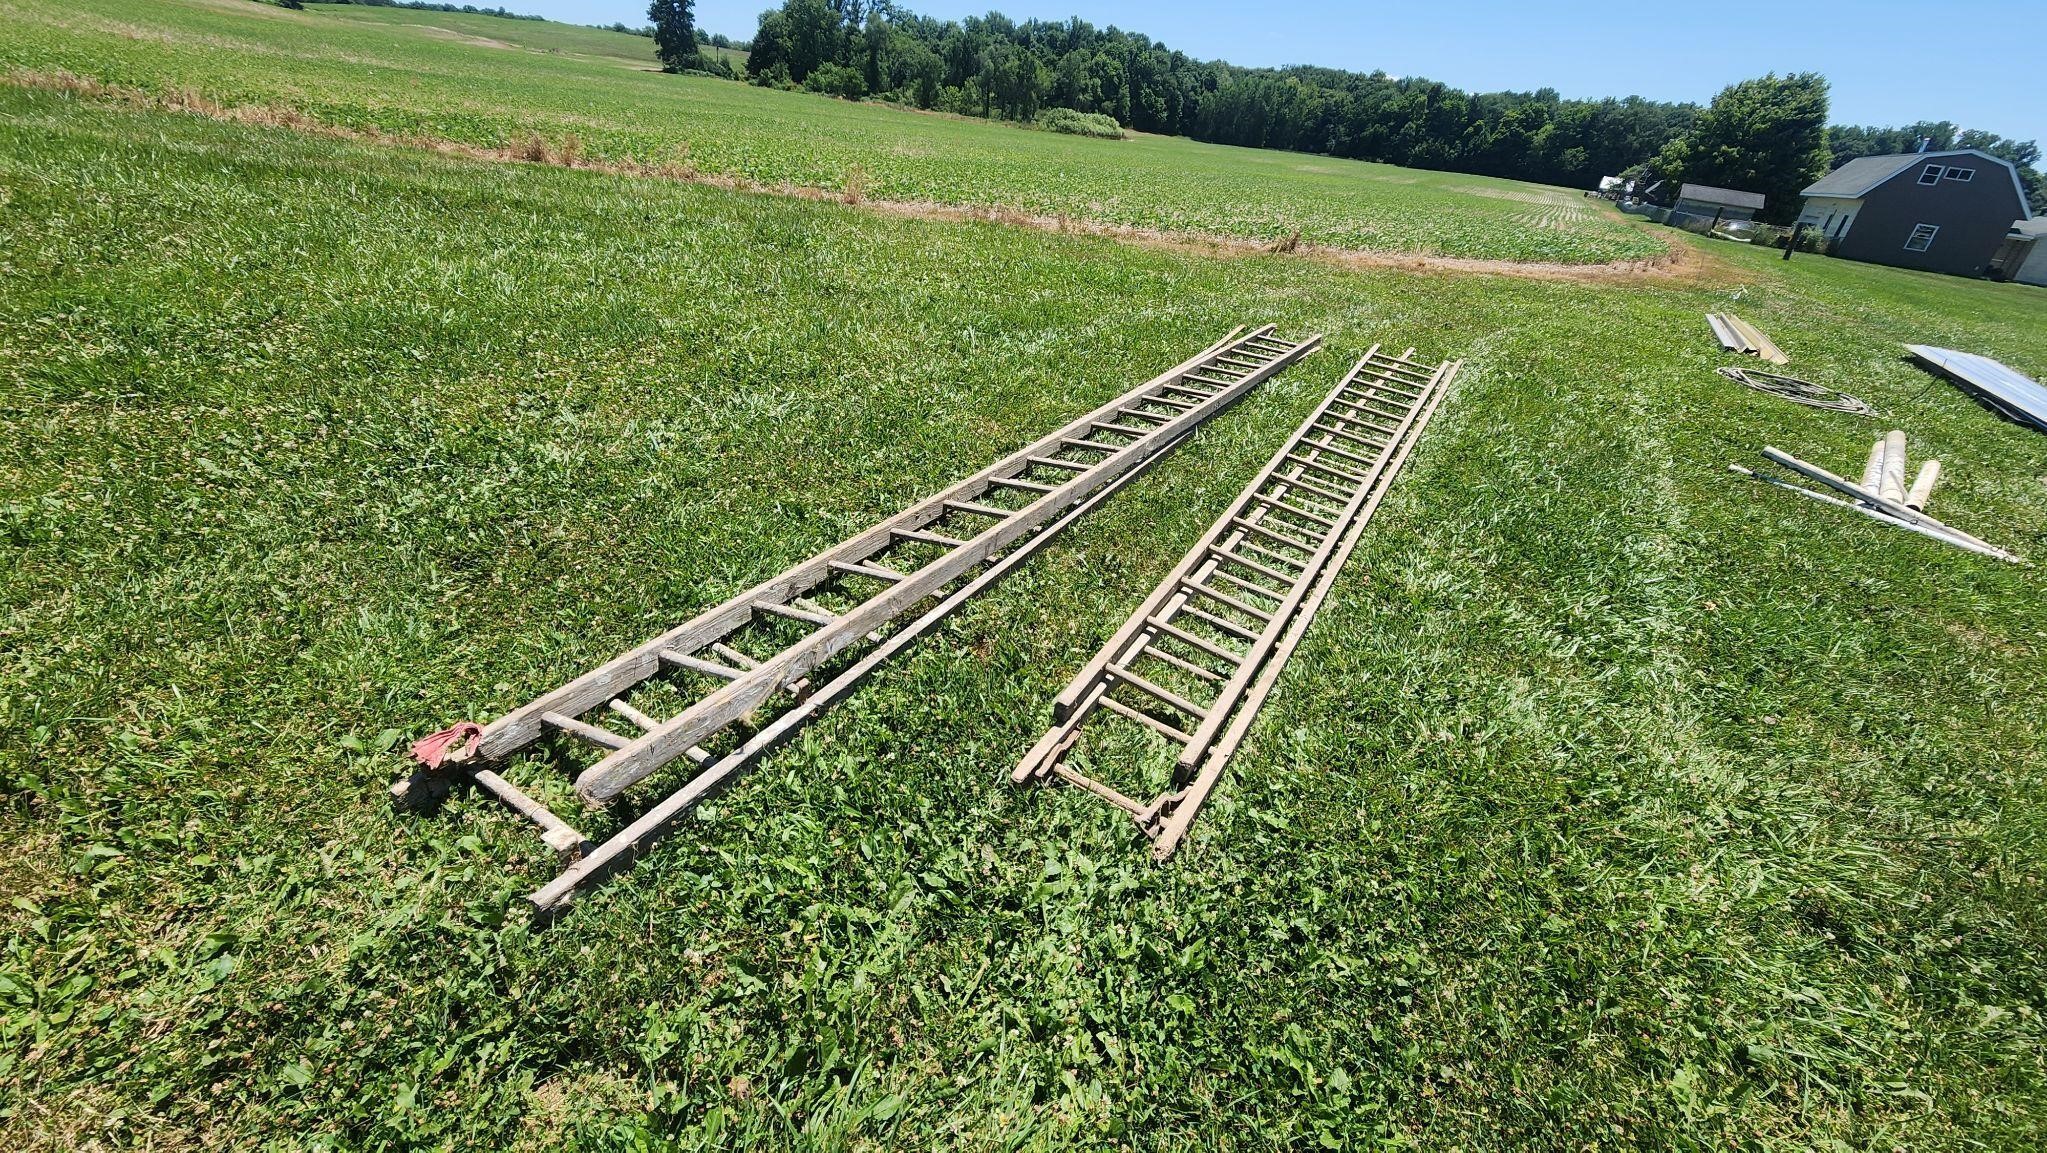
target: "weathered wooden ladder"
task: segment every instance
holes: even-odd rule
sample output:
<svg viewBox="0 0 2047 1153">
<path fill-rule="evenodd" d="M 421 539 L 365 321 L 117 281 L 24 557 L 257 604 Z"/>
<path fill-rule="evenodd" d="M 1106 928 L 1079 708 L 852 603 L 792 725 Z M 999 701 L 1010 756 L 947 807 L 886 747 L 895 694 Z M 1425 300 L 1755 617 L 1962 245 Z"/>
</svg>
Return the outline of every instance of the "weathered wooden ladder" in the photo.
<svg viewBox="0 0 2047 1153">
<path fill-rule="evenodd" d="M 560 876 L 528 897 L 541 912 L 565 906 L 579 886 L 626 859 L 683 813 L 741 775 L 771 749 L 967 599 L 982 590 L 1211 417 L 1319 346 L 1320 336 L 1290 342 L 1267 326 L 1245 333 L 1239 329 L 1189 360 L 980 472 L 501 717 L 444 761 L 542 827 L 548 844 L 575 858 Z M 603 756 L 576 778 L 577 793 L 591 806 L 608 803 L 632 786 L 684 758 L 698 769 L 678 788 L 601 845 L 592 845 L 570 825 L 491 767 L 554 734 L 596 746 Z M 901 628 L 882 632 L 934 597 L 939 603 Z M 859 646 L 871 649 L 847 667 L 833 661 Z M 424 770 L 392 788 L 401 797 L 423 778 Z"/>
<path fill-rule="evenodd" d="M 1173 853 L 1235 751 L 1367 523 L 1463 362 L 1426 366 L 1412 361 L 1413 349 L 1398 357 L 1383 355 L 1375 345 L 1299 428 L 1211 529 L 1055 700 L 1053 724 L 1012 773 L 1017 784 L 1057 777 L 1124 809 L 1152 840 L 1155 858 Z M 1178 750 L 1168 790 L 1143 803 L 1067 764 L 1091 720 L 1134 723 Z"/>
</svg>

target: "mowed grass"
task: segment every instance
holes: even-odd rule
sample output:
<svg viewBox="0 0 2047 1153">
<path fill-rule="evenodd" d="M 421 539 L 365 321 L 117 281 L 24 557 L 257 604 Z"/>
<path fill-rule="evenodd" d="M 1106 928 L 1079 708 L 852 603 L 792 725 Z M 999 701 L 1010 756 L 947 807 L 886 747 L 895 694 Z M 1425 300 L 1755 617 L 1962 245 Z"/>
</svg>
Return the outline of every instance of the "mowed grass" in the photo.
<svg viewBox="0 0 2047 1153">
<path fill-rule="evenodd" d="M 851 190 L 870 198 L 1018 212 L 1089 222 L 1270 243 L 1288 239 L 1354 249 L 1484 259 L 1594 263 L 1659 256 L 1664 244 L 1580 192 L 1458 174 L 1423 172 L 1294 153 L 1221 147 L 1164 137 L 1103 141 L 694 77 L 676 77 L 624 68 L 610 56 L 478 45 L 477 38 L 519 41 L 525 22 L 322 6 L 295 13 L 239 0 L 100 0 L 85 8 L 52 0 L 0 0 L 10 35 L 0 43 L 0 69 L 73 73 L 154 92 L 191 91 L 220 102 L 287 109 L 334 125 L 494 148 L 523 142 L 535 133 L 558 146 L 573 137 L 589 159 L 681 166 L 762 185 Z M 635 39 L 621 34 L 562 29 L 549 37 Z"/>
<path fill-rule="evenodd" d="M 0 89 L 0 531 L 0 893 L 0 1145 L 31 1149 L 99 1145 L 865 1147 L 2030 1148 L 2043 1125 L 2043 604 L 2037 571 L 1999 565 L 1727 476 L 1767 441 L 1846 470 L 1892 424 L 1951 469 L 1934 511 L 2021 553 L 2047 558 L 2047 445 L 1899 361 L 1897 341 L 1933 337 L 2047 371 L 2041 292 L 1736 251 L 1728 286 L 1688 291 L 1350 272 L 1283 255 L 1220 261 L 1027 230 L 894 219 L 850 207 L 536 166 L 483 164 Z M 403 740 L 466 716 L 484 720 L 1053 427 L 1244 322 L 1328 333 L 1330 349 L 1252 396 L 893 666 L 551 931 L 528 926 L 519 899 L 554 868 L 531 828 L 475 794 L 420 816 L 386 804 Z M 1007 784 L 1056 692 L 1363 348 L 1377 341 L 1469 365 L 1180 857 L 1154 868 L 1129 823 L 1086 795 Z M 1722 382 L 1701 312 L 1733 306 L 1781 340 L 1797 368 L 1882 408 L 1877 422 L 1791 407 Z M 560 801 L 564 775 L 537 761 L 512 772 Z"/>
</svg>

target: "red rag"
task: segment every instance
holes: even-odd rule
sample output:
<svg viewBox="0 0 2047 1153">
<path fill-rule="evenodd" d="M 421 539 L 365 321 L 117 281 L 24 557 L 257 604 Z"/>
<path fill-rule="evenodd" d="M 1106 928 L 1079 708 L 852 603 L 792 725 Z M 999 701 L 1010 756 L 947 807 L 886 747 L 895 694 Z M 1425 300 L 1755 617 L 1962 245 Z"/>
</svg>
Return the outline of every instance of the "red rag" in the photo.
<svg viewBox="0 0 2047 1153">
<path fill-rule="evenodd" d="M 438 768 L 453 747 L 462 744 L 482 734 L 482 727 L 474 722 L 464 721 L 444 730 L 432 734 L 413 743 L 410 747 L 412 757 L 430 769 Z"/>
</svg>

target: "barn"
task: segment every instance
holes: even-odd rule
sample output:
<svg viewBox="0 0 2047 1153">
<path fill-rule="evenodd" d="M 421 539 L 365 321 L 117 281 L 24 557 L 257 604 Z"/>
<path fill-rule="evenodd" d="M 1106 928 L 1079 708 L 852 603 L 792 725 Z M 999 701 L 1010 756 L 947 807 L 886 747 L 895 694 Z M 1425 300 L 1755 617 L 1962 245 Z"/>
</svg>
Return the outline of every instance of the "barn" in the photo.
<svg viewBox="0 0 2047 1153">
<path fill-rule="evenodd" d="M 1805 203 L 1798 222 L 1829 237 L 1834 255 L 1868 262 L 1964 276 L 1984 276 L 2007 239 L 2014 222 L 2032 219 L 2014 166 L 1977 149 L 1865 157 L 1852 160 L 1804 190 Z"/>
</svg>

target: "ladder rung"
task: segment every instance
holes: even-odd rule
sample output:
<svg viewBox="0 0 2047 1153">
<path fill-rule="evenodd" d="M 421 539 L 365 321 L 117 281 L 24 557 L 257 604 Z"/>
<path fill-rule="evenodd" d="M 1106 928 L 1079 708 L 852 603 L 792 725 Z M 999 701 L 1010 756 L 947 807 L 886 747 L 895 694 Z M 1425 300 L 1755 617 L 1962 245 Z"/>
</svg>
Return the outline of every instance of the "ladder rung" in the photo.
<svg viewBox="0 0 2047 1153">
<path fill-rule="evenodd" d="M 1304 438 L 1296 442 L 1299 446 L 1313 448 L 1347 460 L 1354 461 L 1359 465 L 1368 469 L 1375 463 L 1371 459 L 1362 457 L 1331 444 L 1318 442 Z"/>
<path fill-rule="evenodd" d="M 1181 379 L 1188 380 L 1222 389 L 1233 387 L 1238 384 L 1240 380 L 1215 380 L 1192 373 L 1184 375 Z"/>
<path fill-rule="evenodd" d="M 1147 807 L 1130 798 L 1112 787 L 1092 779 L 1066 765 L 1062 759 L 1051 764 L 1050 771 L 1061 780 L 1090 792 L 1135 817 L 1141 816 L 1147 811 Z"/>
<path fill-rule="evenodd" d="M 1211 625 L 1219 630 L 1236 636 L 1246 641 L 1256 641 L 1260 635 L 1235 622 L 1217 616 L 1190 604 L 1182 607 L 1179 611 Z"/>
<path fill-rule="evenodd" d="M 756 610 L 798 621 L 822 626 L 827 625 L 838 619 L 837 615 L 789 604 L 782 604 L 770 601 L 755 601 L 752 606 Z"/>
<path fill-rule="evenodd" d="M 1270 363 L 1270 359 L 1261 359 L 1226 352 L 1218 355 L 1207 362 L 1208 366 L 1222 366 L 1247 372 L 1257 371 Z"/>
<path fill-rule="evenodd" d="M 1302 477 L 1274 473 L 1271 478 L 1273 483 L 1281 484 L 1310 493 L 1340 505 L 1348 505 L 1351 496 L 1321 486 Z"/>
<path fill-rule="evenodd" d="M 992 479 L 989 484 L 1016 488 L 1031 492 L 1048 493 L 1055 491 L 1058 486 L 1013 477 Z"/>
<path fill-rule="evenodd" d="M 1282 599 L 1285 594 L 1247 580 L 1232 573 L 1216 564 L 1210 568 L 1205 580 L 1222 579 L 1248 592 L 1277 600 Z M 1248 565 L 1250 563 L 1237 558 L 1235 563 Z"/>
<path fill-rule="evenodd" d="M 904 539 L 921 543 L 925 543 L 947 548 L 960 548 L 968 542 L 925 530 L 905 529 L 892 530 L 892 535 Z"/>
<path fill-rule="evenodd" d="M 863 576 L 892 583 L 905 579 L 905 574 L 867 562 L 830 561 L 827 566 L 836 571 Z"/>
<path fill-rule="evenodd" d="M 1214 390 L 1187 387 L 1182 384 L 1169 383 L 1160 386 L 1157 390 L 1158 395 L 1169 392 L 1177 392 L 1188 396 L 1201 398 L 1202 402 L 1213 398 L 1216 394 Z"/>
<path fill-rule="evenodd" d="M 1104 694 L 1097 702 L 1104 708 L 1150 728 L 1161 735 L 1182 745 L 1189 743 L 1193 739 L 1190 735 L 1149 715 L 1126 705 Z"/>
<path fill-rule="evenodd" d="M 1158 660 L 1171 665 L 1202 679 L 1215 683 L 1222 683 L 1226 680 L 1224 676 L 1150 643 L 1148 638 L 1133 660 L 1143 657 Z"/>
<path fill-rule="evenodd" d="M 1334 477 L 1353 482 L 1362 481 L 1365 477 L 1288 452 L 1283 458 L 1300 466 L 1318 471 Z"/>
<path fill-rule="evenodd" d="M 548 712 L 542 714 L 541 719 L 544 724 L 604 748 L 614 750 L 623 748 L 631 742 L 627 738 L 561 713 Z"/>
<path fill-rule="evenodd" d="M 1263 622 L 1271 622 L 1272 613 L 1254 607 L 1234 597 L 1191 580 L 1183 580 L 1179 583 L 1183 589 L 1211 599 Z"/>
<path fill-rule="evenodd" d="M 1208 552 L 1221 560 L 1241 565 L 1255 572 L 1265 575 L 1290 587 L 1300 579 L 1298 576 L 1284 573 L 1260 563 L 1225 550 L 1218 546 L 1211 546 Z"/>
<path fill-rule="evenodd" d="M 1061 443 L 1071 446 L 1089 449 L 1113 455 L 1126 446 L 1105 444 L 1091 440 L 1062 437 Z"/>
<path fill-rule="evenodd" d="M 975 514 L 996 519 L 1007 519 L 1012 515 L 1011 511 L 981 504 L 971 501 L 962 501 L 948 500 L 943 502 L 943 508 Z"/>
<path fill-rule="evenodd" d="M 1370 384 L 1360 387 L 1358 391 L 1377 393 L 1381 392 L 1390 393 L 1410 404 L 1422 395 L 1419 390 L 1402 386 L 1415 382 L 1402 381 L 1387 377 L 1373 380 Z"/>
<path fill-rule="evenodd" d="M 1141 438 L 1149 434 L 1153 430 L 1148 428 L 1137 428 L 1110 421 L 1099 421 L 1093 423 L 1092 427 L 1096 429 L 1107 430 L 1134 437 Z"/>
<path fill-rule="evenodd" d="M 1084 472 L 1089 470 L 1091 466 L 1083 463 L 1058 459 L 1053 457 L 1031 456 L 1026 459 L 1033 464 L 1067 470 L 1075 472 Z"/>
<path fill-rule="evenodd" d="M 753 658 L 721 642 L 713 642 L 709 647 L 711 651 L 737 667 L 747 669 L 758 667 L 759 662 Z"/>
<path fill-rule="evenodd" d="M 1232 547 L 1249 551 L 1265 557 L 1276 564 L 1301 568 L 1305 574 L 1306 564 L 1304 559 L 1282 555 L 1255 543 L 1246 537 L 1237 541 Z M 1299 578 L 1289 578 L 1290 582 Z"/>
<path fill-rule="evenodd" d="M 644 731 L 652 731 L 661 725 L 658 720 L 643 712 L 624 700 L 615 698 L 608 702 L 608 707 Z"/>
<path fill-rule="evenodd" d="M 1312 552 L 1320 543 L 1316 541 L 1305 541 L 1278 533 L 1241 517 L 1232 517 L 1228 523 L 1232 526 L 1241 528 L 1245 530 L 1306 552 Z M 1305 563 L 1303 560 L 1294 563 Z"/>
<path fill-rule="evenodd" d="M 1121 681 L 1142 692 L 1197 720 L 1205 717 L 1205 710 L 1175 693 L 1120 665 L 1111 664 L 1104 670 L 1105 675 Z"/>
<path fill-rule="evenodd" d="M 1354 424 L 1387 435 L 1397 435 L 1397 426 L 1381 424 L 1363 418 L 1367 416 L 1395 420 L 1404 419 L 1406 412 L 1388 413 L 1346 401 L 1338 401 L 1345 407 L 1360 415 L 1339 416 L 1336 418 L 1348 421 Z"/>
<path fill-rule="evenodd" d="M 726 679 L 736 679 L 743 675 L 743 670 L 708 661 L 686 654 L 674 649 L 661 649 L 657 655 L 659 659 L 668 663 L 706 675 Z"/>
<path fill-rule="evenodd" d="M 1176 400 L 1162 396 L 1151 396 L 1145 398 L 1139 403 L 1146 404 L 1158 404 L 1168 406 L 1180 411 L 1186 411 L 1198 407 L 1194 403 Z"/>
<path fill-rule="evenodd" d="M 1306 510 L 1285 502 L 1282 498 L 1261 493 L 1253 498 L 1277 510 L 1285 512 L 1320 525 L 1326 529 L 1336 528 L 1337 522 L 1317 513 Z"/>
<path fill-rule="evenodd" d="M 1214 642 L 1153 616 L 1146 618 L 1146 626 L 1158 632 L 1163 633 L 1219 659 L 1234 664 L 1241 664 L 1245 654 L 1233 652 Z"/>
<path fill-rule="evenodd" d="M 1343 430 L 1331 428 L 1319 423 L 1310 427 L 1315 431 L 1331 436 L 1348 440 L 1375 451 L 1383 451 L 1385 443 L 1368 439 Z M 1354 424 L 1360 424 L 1364 422 L 1350 422 Z M 1348 418 L 1335 418 L 1341 421 Z"/>
</svg>

